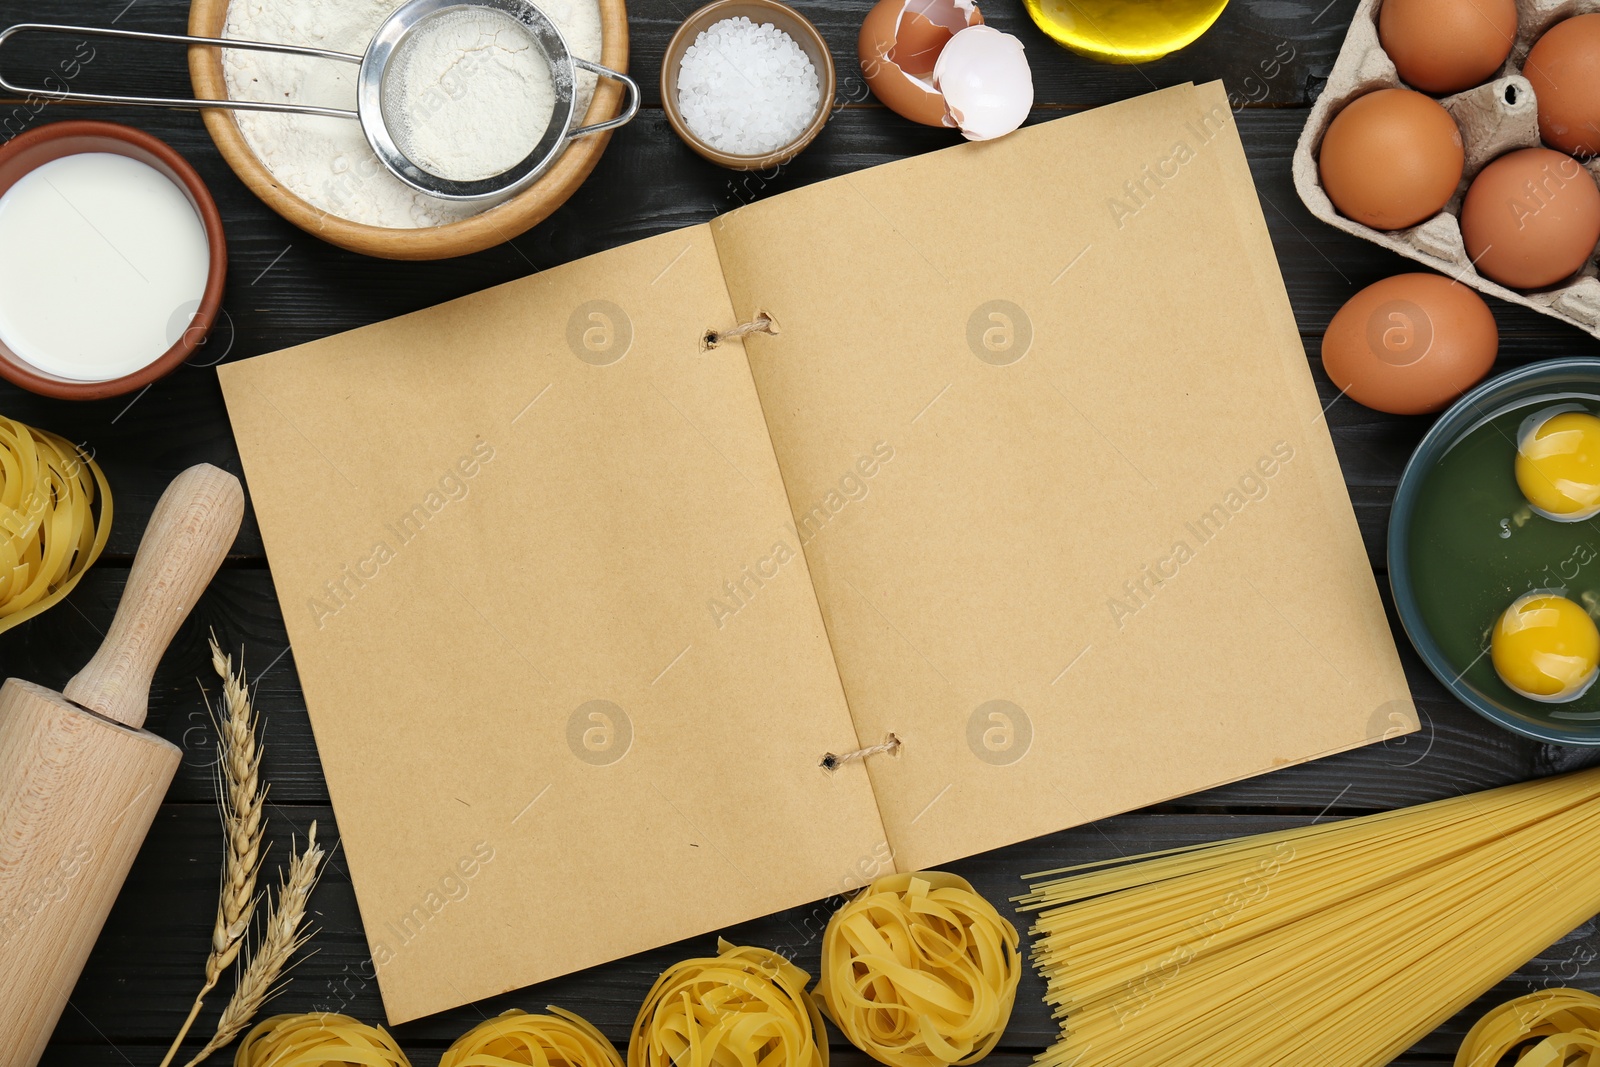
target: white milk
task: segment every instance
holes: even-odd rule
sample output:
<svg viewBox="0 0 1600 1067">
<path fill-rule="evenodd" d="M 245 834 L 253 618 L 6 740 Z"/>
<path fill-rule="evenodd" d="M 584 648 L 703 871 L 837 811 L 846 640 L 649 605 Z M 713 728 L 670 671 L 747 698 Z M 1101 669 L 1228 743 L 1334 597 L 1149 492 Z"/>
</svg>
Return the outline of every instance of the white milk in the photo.
<svg viewBox="0 0 1600 1067">
<path fill-rule="evenodd" d="M 81 153 L 60 158 L 32 170 L 0 197 L 0 340 L 15 354 L 45 373 L 72 380 L 104 381 L 131 374 L 157 359 L 183 336 L 203 294 L 209 270 L 209 251 L 203 223 L 179 186 L 149 165 L 115 153 Z"/>
</svg>

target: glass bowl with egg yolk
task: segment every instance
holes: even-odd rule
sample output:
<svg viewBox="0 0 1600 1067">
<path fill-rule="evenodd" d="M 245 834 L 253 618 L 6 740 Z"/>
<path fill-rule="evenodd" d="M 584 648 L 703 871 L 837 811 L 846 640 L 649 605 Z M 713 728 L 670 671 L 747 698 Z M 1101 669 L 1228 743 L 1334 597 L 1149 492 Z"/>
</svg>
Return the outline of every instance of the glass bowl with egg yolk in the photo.
<svg viewBox="0 0 1600 1067">
<path fill-rule="evenodd" d="M 1492 630 L 1490 650 L 1494 668 L 1506 685 L 1516 692 L 1532 700 L 1559 704 L 1580 698 L 1593 684 L 1600 666 L 1600 630 L 1584 608 L 1556 591 L 1538 591 L 1519 597 L 1501 616 Z"/>
<path fill-rule="evenodd" d="M 1515 466 L 1516 483 L 1533 511 L 1557 522 L 1578 522 L 1600 514 L 1600 419 L 1575 403 L 1541 409 L 1528 416 L 1519 428 Z"/>
<path fill-rule="evenodd" d="M 1387 541 L 1387 572 L 1399 621 L 1428 668 L 1450 694 L 1487 719 L 1516 733 L 1550 743 L 1600 746 L 1600 685 L 1591 684 L 1584 647 L 1591 619 L 1600 620 L 1600 514 L 1595 486 L 1600 484 L 1600 358 L 1587 356 L 1550 359 L 1512 369 L 1477 386 L 1438 417 L 1417 446 L 1394 495 Z M 1508 607 L 1534 594 L 1563 597 L 1567 604 L 1524 622 L 1546 619 L 1553 625 L 1510 628 L 1495 641 Z"/>
</svg>

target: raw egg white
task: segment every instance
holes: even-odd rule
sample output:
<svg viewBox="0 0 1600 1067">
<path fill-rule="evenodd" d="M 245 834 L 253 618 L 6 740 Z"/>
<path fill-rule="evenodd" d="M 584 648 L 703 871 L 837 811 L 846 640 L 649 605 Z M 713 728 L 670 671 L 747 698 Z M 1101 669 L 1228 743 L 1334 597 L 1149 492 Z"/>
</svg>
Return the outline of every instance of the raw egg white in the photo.
<svg viewBox="0 0 1600 1067">
<path fill-rule="evenodd" d="M 1555 591 L 1537 591 L 1518 598 L 1499 618 L 1491 634 L 1491 658 L 1497 673 L 1510 689 L 1532 700 L 1553 703 L 1572 701 L 1583 695 L 1594 682 L 1600 662 L 1600 631 L 1581 606 Z"/>
<path fill-rule="evenodd" d="M 971 0 L 879 0 L 864 21 L 858 41 L 858 55 L 867 84 L 882 103 L 901 116 L 926 125 L 958 128 L 968 139 L 981 140 L 1000 136 L 1019 127 L 1034 101 L 1031 73 L 1019 39 L 984 26 L 982 16 Z"/>
<path fill-rule="evenodd" d="M 1515 472 L 1518 486 L 1534 511 L 1555 521 L 1578 522 L 1600 513 L 1600 419 L 1574 403 L 1545 408 L 1529 416 L 1519 427 Z"/>
</svg>

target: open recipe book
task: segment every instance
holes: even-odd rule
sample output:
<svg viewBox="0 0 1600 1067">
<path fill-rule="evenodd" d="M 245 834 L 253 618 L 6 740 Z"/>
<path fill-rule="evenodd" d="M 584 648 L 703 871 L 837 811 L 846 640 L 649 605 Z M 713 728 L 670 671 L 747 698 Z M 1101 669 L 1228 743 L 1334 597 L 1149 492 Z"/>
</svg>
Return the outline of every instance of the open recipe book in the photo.
<svg viewBox="0 0 1600 1067">
<path fill-rule="evenodd" d="M 386 323 L 219 368 L 390 1020 L 408 1019 L 837 893 L 893 870 L 915 870 L 1414 729 L 1414 714 L 1223 90 L 1187 86 L 832 180 Z M 707 347 L 705 336 L 764 314 L 778 329 Z M 886 743 L 896 747 L 826 769 L 823 758 Z"/>
</svg>

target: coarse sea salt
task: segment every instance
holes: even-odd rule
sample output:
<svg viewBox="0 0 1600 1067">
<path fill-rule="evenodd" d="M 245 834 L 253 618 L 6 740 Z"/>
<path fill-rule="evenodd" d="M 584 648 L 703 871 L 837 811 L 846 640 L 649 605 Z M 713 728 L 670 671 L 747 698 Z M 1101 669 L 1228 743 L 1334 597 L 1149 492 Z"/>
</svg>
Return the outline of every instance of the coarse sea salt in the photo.
<svg viewBox="0 0 1600 1067">
<path fill-rule="evenodd" d="M 798 139 L 817 113 L 820 103 L 820 81 L 815 67 L 794 39 L 771 23 L 754 24 L 747 16 L 721 20 L 700 33 L 683 56 L 678 79 L 678 109 L 691 132 L 711 147 L 733 155 L 759 155 L 781 149 Z"/>
</svg>

